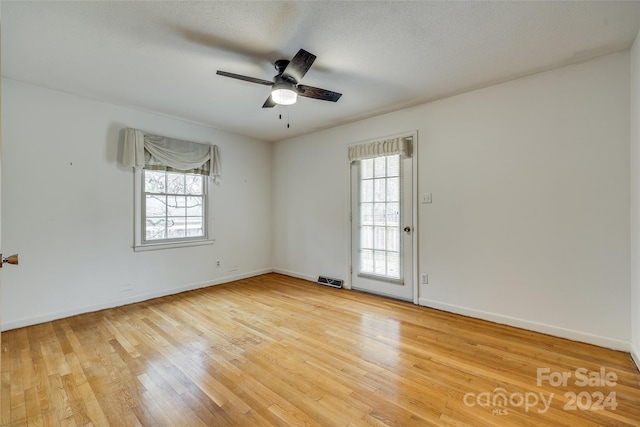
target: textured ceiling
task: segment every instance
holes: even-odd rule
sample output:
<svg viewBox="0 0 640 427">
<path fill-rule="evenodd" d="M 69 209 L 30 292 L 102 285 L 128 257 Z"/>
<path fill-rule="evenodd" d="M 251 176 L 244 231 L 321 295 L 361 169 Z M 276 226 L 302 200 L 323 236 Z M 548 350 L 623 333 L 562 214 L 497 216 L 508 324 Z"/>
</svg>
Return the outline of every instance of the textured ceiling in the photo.
<svg viewBox="0 0 640 427">
<path fill-rule="evenodd" d="M 368 1 L 234 2 L 22 2 L 2 1 L 2 72 L 5 77 L 109 102 L 153 111 L 213 126 L 219 129 L 268 141 L 280 140 L 391 111 L 629 48 L 640 28 L 640 2 L 372 2 Z M 260 108 L 270 92 L 268 87 L 215 75 L 217 69 L 269 80 L 276 74 L 272 64 L 276 59 L 290 59 L 301 47 L 318 57 L 302 83 L 344 93 L 337 103 L 302 98 L 292 107 Z"/>
</svg>

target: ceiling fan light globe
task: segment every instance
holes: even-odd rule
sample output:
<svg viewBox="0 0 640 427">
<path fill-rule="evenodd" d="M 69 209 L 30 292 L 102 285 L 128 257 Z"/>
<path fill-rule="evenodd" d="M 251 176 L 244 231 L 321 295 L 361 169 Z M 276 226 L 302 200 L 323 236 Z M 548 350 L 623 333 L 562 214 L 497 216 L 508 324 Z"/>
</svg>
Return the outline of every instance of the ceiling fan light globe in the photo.
<svg viewBox="0 0 640 427">
<path fill-rule="evenodd" d="M 282 105 L 290 105 L 294 104 L 297 100 L 297 93 L 293 90 L 286 88 L 276 88 L 271 92 L 272 100 L 276 103 Z"/>
</svg>

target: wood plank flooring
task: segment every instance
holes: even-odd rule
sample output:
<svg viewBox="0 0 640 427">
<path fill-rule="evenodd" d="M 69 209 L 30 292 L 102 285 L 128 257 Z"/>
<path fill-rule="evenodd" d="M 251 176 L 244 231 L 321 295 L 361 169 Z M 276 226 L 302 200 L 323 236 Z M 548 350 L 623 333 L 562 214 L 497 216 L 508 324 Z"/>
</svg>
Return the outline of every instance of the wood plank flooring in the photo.
<svg viewBox="0 0 640 427">
<path fill-rule="evenodd" d="M 328 288 L 278 274 L 266 275 L 2 333 L 2 360 L 0 398 L 0 425 L 5 426 L 342 426 L 520 426 L 640 426 L 640 376 L 628 354 L 504 326 L 351 291 Z M 562 373 L 569 373 L 566 384 L 561 384 Z"/>
</svg>

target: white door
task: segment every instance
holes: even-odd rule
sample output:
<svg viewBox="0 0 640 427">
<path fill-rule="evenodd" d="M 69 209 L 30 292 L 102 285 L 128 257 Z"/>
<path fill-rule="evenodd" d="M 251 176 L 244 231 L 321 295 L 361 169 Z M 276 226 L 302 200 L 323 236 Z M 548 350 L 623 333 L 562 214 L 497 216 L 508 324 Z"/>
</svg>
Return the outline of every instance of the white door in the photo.
<svg viewBox="0 0 640 427">
<path fill-rule="evenodd" d="M 1 175 L 1 169 L 2 147 L 2 142 L 1 138 L 2 132 L 2 126 L 1 121 L 2 113 L 1 102 L 2 96 L 1 83 L 1 53 L 0 56 L 0 177 Z M 1 329 L 1 309 L 2 305 L 1 288 L 1 269 L 0 272 L 0 331 Z M 0 367 L 1 365 L 1 356 L 2 352 L 1 337 L 0 339 Z M 0 204 L 1 202 L 1 181 L 0 183 Z M 0 234 L 0 254 L 1 252 L 1 244 L 2 240 Z M 2 264 L 2 259 L 0 259 L 0 268 Z M 1 203 L 0 205 L 0 214 L 1 212 Z M 1 27 L 0 29 L 0 35 L 1 33 Z M 1 223 L 1 217 L 0 219 L 0 225 Z"/>
<path fill-rule="evenodd" d="M 352 162 L 351 171 L 352 267 L 351 284 L 354 289 L 408 301 L 414 301 L 413 258 L 413 167 L 411 158 L 397 154 Z"/>
</svg>

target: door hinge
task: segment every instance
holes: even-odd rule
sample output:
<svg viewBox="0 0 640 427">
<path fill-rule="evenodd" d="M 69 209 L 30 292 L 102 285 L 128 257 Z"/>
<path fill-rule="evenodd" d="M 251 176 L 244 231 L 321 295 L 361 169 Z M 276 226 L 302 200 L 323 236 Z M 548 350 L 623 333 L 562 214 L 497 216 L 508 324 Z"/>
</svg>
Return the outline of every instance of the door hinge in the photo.
<svg viewBox="0 0 640 427">
<path fill-rule="evenodd" d="M 18 254 L 15 254 L 8 257 L 3 257 L 1 253 L 0 256 L 0 267 L 1 269 L 2 265 L 6 263 L 14 265 L 18 265 L 19 263 Z"/>
</svg>

